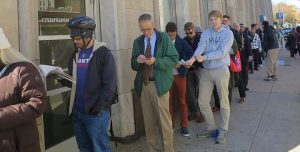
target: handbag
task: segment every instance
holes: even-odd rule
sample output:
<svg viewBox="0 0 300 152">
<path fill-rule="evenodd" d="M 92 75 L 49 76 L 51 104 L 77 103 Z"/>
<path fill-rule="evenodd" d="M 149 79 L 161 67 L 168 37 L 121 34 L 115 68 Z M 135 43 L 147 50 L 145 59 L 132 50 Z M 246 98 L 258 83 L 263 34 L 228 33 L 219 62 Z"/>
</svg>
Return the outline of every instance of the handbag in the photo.
<svg viewBox="0 0 300 152">
<path fill-rule="evenodd" d="M 240 54 L 238 50 L 235 56 L 230 56 L 230 70 L 233 72 L 240 72 L 242 68 L 241 69 L 241 65 Z"/>
</svg>

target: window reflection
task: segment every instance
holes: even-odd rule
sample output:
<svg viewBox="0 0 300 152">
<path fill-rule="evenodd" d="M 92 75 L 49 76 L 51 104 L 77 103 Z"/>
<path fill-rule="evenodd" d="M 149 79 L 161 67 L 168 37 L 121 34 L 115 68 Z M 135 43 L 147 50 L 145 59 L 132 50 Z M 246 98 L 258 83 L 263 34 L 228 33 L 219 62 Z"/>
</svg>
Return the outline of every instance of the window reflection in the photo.
<svg viewBox="0 0 300 152">
<path fill-rule="evenodd" d="M 38 15 L 39 29 L 39 35 L 66 35 L 70 32 L 69 31 L 65 26 L 67 22 L 68 23 L 69 19 L 75 16 L 80 15 L 84 15 L 85 5 L 84 0 L 40 0 L 39 11 Z"/>
</svg>

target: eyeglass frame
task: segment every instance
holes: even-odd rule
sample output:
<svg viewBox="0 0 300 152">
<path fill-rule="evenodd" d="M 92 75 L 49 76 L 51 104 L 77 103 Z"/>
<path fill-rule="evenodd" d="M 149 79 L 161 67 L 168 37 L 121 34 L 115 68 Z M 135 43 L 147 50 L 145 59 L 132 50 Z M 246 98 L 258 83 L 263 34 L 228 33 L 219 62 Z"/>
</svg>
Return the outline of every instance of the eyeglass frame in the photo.
<svg viewBox="0 0 300 152">
<path fill-rule="evenodd" d="M 70 37 L 74 42 L 74 40 L 78 40 L 83 39 L 83 37 L 86 33 L 87 32 L 83 32 L 80 36 L 70 36 Z"/>
</svg>

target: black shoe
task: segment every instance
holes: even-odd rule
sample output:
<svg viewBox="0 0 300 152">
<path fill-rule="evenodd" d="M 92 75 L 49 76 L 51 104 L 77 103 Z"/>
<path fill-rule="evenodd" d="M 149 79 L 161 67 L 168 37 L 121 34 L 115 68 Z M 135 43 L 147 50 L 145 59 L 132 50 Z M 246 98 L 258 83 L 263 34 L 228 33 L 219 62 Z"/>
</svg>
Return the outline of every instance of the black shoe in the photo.
<svg viewBox="0 0 300 152">
<path fill-rule="evenodd" d="M 197 118 L 197 114 L 196 113 L 192 113 L 188 116 L 188 120 L 191 121 L 196 119 Z"/>
<path fill-rule="evenodd" d="M 249 87 L 248 89 L 246 86 L 245 91 L 249 91 Z"/>
</svg>

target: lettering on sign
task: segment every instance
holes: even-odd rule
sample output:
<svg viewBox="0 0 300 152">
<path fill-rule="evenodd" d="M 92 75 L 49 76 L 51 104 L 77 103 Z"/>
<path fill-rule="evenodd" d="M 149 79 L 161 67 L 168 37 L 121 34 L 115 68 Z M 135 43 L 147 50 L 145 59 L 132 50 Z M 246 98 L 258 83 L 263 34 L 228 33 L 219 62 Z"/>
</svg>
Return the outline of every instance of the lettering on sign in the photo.
<svg viewBox="0 0 300 152">
<path fill-rule="evenodd" d="M 68 23 L 70 19 L 68 18 L 57 18 L 59 17 L 55 18 L 49 18 L 43 17 L 45 18 L 41 18 L 39 21 L 39 22 L 44 23 Z"/>
</svg>

